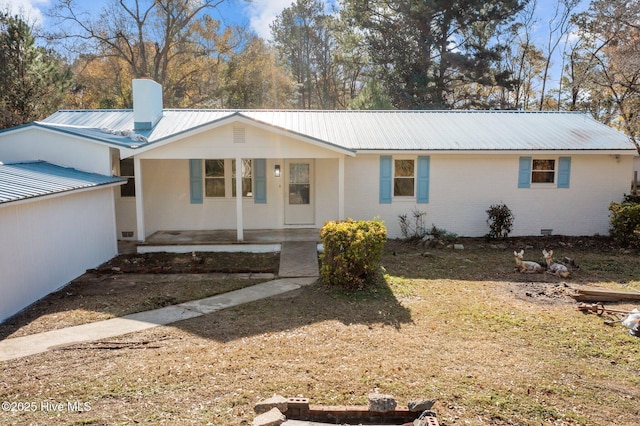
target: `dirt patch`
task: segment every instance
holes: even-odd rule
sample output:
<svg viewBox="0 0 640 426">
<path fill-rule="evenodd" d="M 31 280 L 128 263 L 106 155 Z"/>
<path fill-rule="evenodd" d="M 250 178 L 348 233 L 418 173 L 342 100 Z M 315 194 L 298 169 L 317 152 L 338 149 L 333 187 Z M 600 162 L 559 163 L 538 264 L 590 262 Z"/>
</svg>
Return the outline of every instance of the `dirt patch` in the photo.
<svg viewBox="0 0 640 426">
<path fill-rule="evenodd" d="M 240 253 L 218 252 L 214 253 L 206 252 L 197 252 L 184 254 L 168 253 L 129 254 L 123 254 L 118 256 L 90 271 L 99 274 L 129 273 L 140 274 L 180 274 L 203 273 L 277 273 L 279 265 L 279 253 Z"/>
<path fill-rule="evenodd" d="M 204 253 L 186 254 L 152 253 L 120 255 L 79 277 L 60 290 L 50 294 L 0 325 L 0 338 L 16 337 L 103 320 L 221 294 L 271 279 L 277 272 L 279 265 L 279 253 L 252 254 L 248 253 Z"/>
<path fill-rule="evenodd" d="M 507 288 L 518 298 L 524 300 L 534 303 L 550 304 L 563 303 L 576 303 L 572 297 L 576 292 L 572 287 L 565 283 L 528 282 L 514 282 L 508 284 Z"/>
</svg>

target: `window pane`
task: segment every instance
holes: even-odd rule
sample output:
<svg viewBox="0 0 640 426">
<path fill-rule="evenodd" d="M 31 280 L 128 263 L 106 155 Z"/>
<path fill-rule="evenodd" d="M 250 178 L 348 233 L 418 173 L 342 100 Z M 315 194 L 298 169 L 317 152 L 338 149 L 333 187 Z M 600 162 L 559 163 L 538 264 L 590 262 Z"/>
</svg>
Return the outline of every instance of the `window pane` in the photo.
<svg viewBox="0 0 640 426">
<path fill-rule="evenodd" d="M 395 177 L 414 177 L 414 160 L 395 160 Z"/>
<path fill-rule="evenodd" d="M 252 195 L 252 179 L 250 178 L 243 178 L 242 181 L 242 196 L 245 197 L 251 197 Z M 236 195 L 236 181 L 234 177 L 232 180 L 232 196 L 235 197 Z"/>
<path fill-rule="evenodd" d="M 242 159 L 242 197 L 252 196 L 252 164 L 250 159 Z M 232 159 L 232 196 L 235 197 L 236 195 L 236 161 Z"/>
<path fill-rule="evenodd" d="M 554 178 L 555 174 L 553 171 L 549 172 L 537 171 L 533 171 L 532 174 L 532 183 L 554 183 Z"/>
<path fill-rule="evenodd" d="M 532 169 L 533 167 L 531 182 L 534 183 L 555 183 L 555 160 L 551 159 L 533 159 Z"/>
<path fill-rule="evenodd" d="M 133 158 L 128 158 L 120 161 L 120 176 L 124 176 L 125 177 L 130 176 L 134 176 L 134 163 Z"/>
<path fill-rule="evenodd" d="M 289 204 L 293 205 L 296 204 L 310 204 L 310 184 L 289 184 Z"/>
<path fill-rule="evenodd" d="M 129 158 L 120 160 L 120 177 L 128 177 L 126 184 L 120 186 L 120 191 L 121 197 L 135 197 L 135 190 L 134 167 L 134 163 L 133 158 Z"/>
<path fill-rule="evenodd" d="M 224 177 L 224 160 L 220 159 L 215 160 L 205 160 L 205 177 Z"/>
<path fill-rule="evenodd" d="M 243 159 L 242 162 L 243 163 L 242 168 L 242 175 L 244 178 L 251 177 L 251 160 L 249 159 Z M 236 176 L 236 159 L 232 160 L 232 177 L 235 178 Z"/>
<path fill-rule="evenodd" d="M 414 178 L 394 178 L 394 196 L 414 196 Z"/>
<path fill-rule="evenodd" d="M 555 170 L 555 160 L 535 160 L 534 158 L 533 163 L 533 170 L 536 171 L 551 171 Z"/>
<path fill-rule="evenodd" d="M 225 197 L 225 184 L 224 178 L 205 178 L 205 193 L 206 197 Z"/>
<path fill-rule="evenodd" d="M 290 163 L 289 183 L 295 183 L 308 184 L 310 181 L 310 165 L 307 163 Z"/>
<path fill-rule="evenodd" d="M 120 192 L 122 197 L 135 197 L 135 183 L 134 178 L 128 178 L 126 184 L 120 186 Z"/>
</svg>

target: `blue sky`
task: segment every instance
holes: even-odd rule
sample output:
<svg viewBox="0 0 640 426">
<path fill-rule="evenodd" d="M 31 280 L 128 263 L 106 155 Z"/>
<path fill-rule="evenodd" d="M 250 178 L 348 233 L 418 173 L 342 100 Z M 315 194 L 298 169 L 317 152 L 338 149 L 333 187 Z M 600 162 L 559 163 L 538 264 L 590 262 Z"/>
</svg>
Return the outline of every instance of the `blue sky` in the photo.
<svg viewBox="0 0 640 426">
<path fill-rule="evenodd" d="M 213 17 L 222 21 L 226 24 L 232 24 L 248 26 L 260 36 L 266 39 L 270 39 L 270 30 L 269 26 L 275 18 L 285 8 L 291 5 L 294 0 L 251 0 L 250 2 L 242 0 L 228 0 L 216 10 L 212 13 Z M 0 0 L 0 10 L 9 10 L 14 14 L 18 13 L 26 17 L 28 22 L 47 27 L 47 19 L 43 12 L 51 6 L 55 0 Z M 547 36 L 543 31 L 548 27 L 545 21 L 549 19 L 557 0 L 537 0 L 539 20 L 538 25 L 542 32 L 537 44 L 545 45 Z M 107 2 L 113 0 L 78 0 L 78 4 L 81 4 L 83 8 L 98 10 Z M 552 69 L 552 74 L 550 78 L 551 84 L 556 83 L 559 77 L 561 47 L 560 45 Z M 335 0 L 324 0 L 328 7 L 338 2 Z M 588 6 L 589 0 L 581 0 L 583 10 Z"/>
<path fill-rule="evenodd" d="M 276 16 L 280 14 L 283 9 L 291 5 L 293 0 L 253 0 L 249 2 L 241 0 L 229 0 L 224 4 L 212 13 L 213 17 L 227 23 L 234 24 L 247 25 L 259 35 L 264 38 L 270 38 L 269 26 Z M 47 25 L 46 18 L 43 12 L 54 3 L 54 0 L 0 0 L 0 10 L 8 9 L 12 12 L 23 14 L 31 24 L 35 22 L 43 26 Z M 107 0 L 78 0 L 83 8 L 99 9 Z M 333 3 L 333 0 L 326 0 L 325 4 Z"/>
<path fill-rule="evenodd" d="M 264 38 L 269 38 L 270 34 L 269 25 L 282 10 L 292 4 L 293 0 L 253 0 L 249 2 L 242 0 L 228 0 L 211 15 L 225 23 L 247 25 L 259 35 Z M 47 26 L 46 18 L 43 13 L 55 0 L 0 0 L 0 10 L 8 9 L 14 13 L 24 14 L 31 23 L 35 22 Z M 550 12 L 556 0 L 538 0 L 538 9 L 542 20 Z M 80 0 L 77 2 L 85 8 L 98 9 L 109 0 Z M 335 4 L 336 0 L 324 0 L 327 5 Z M 586 7 L 588 0 L 581 1 Z M 545 25 L 543 20 L 540 25 Z"/>
</svg>

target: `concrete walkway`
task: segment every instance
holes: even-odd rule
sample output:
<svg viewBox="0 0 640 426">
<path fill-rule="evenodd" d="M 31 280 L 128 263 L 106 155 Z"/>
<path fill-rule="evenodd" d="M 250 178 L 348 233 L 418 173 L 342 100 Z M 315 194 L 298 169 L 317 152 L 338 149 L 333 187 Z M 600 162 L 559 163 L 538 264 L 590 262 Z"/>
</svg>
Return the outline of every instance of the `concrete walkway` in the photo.
<svg viewBox="0 0 640 426">
<path fill-rule="evenodd" d="M 103 339 L 143 330 L 213 313 L 220 310 L 295 290 L 314 283 L 319 278 L 316 242 L 287 242 L 282 244 L 282 251 L 280 257 L 280 278 L 253 286 L 206 298 L 102 321 L 26 336 L 6 339 L 0 342 L 0 362 L 40 353 L 58 347 Z"/>
</svg>

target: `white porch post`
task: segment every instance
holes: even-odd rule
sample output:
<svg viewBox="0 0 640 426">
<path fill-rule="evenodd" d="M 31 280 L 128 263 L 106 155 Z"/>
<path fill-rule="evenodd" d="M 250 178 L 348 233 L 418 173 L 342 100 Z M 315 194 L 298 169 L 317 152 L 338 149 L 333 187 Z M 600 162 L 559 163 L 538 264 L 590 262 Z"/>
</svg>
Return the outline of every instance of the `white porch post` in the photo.
<svg viewBox="0 0 640 426">
<path fill-rule="evenodd" d="M 345 210 L 344 201 L 345 193 L 344 189 L 345 179 L 345 159 L 344 154 L 338 158 L 338 220 L 345 220 Z"/>
<path fill-rule="evenodd" d="M 235 184 L 236 196 L 236 217 L 237 239 L 238 243 L 243 241 L 243 207 L 242 184 L 242 159 L 236 156 L 235 163 L 235 174 L 236 180 Z"/>
<path fill-rule="evenodd" d="M 143 187 L 142 178 L 141 160 L 136 156 L 134 156 L 134 176 L 135 192 L 136 214 L 136 232 L 138 241 L 144 242 L 146 237 L 145 233 L 144 212 Z"/>
</svg>

